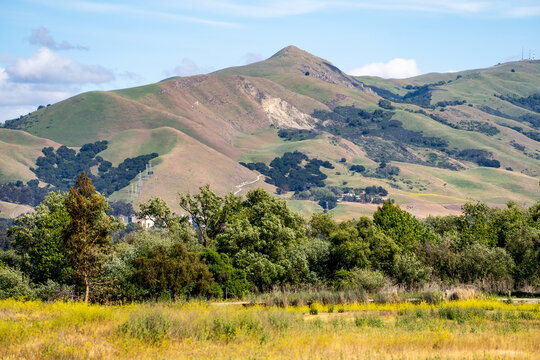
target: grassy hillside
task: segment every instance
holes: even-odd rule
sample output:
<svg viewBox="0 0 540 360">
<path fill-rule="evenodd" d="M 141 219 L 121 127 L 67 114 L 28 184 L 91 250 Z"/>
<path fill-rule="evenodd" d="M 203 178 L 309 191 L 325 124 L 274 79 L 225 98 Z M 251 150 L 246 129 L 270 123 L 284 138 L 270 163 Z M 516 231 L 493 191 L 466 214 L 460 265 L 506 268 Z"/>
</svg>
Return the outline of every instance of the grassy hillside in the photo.
<svg viewBox="0 0 540 360">
<path fill-rule="evenodd" d="M 23 131 L 0 128 L 0 152 L 2 155 L 0 158 L 0 181 L 7 182 L 19 180 L 27 181 L 36 177 L 29 169 L 35 165 L 35 160 L 42 155 L 41 148 L 51 146 L 56 148 L 60 145 L 53 141 L 46 139 L 37 137 Z"/>
<path fill-rule="evenodd" d="M 241 166 L 237 162 L 270 162 L 273 158 L 295 150 L 334 163 L 335 169 L 325 169 L 327 185 L 357 187 L 382 186 L 390 192 L 390 197 L 415 209 L 419 214 L 453 212 L 466 200 L 481 200 L 500 205 L 509 200 L 530 203 L 539 198 L 540 152 L 538 112 L 511 99 L 523 99 L 540 92 L 540 61 L 524 61 L 501 64 L 489 68 L 442 74 L 427 74 L 408 79 L 384 79 L 373 77 L 353 77 L 345 74 L 328 62 L 290 45 L 263 62 L 226 69 L 207 75 L 170 78 L 155 84 L 107 92 L 88 92 L 44 108 L 6 124 L 10 129 L 0 129 L 0 147 L 4 156 L 0 160 L 0 182 L 34 178 L 30 170 L 43 147 L 65 145 L 76 147 L 92 141 L 107 139 L 110 145 L 100 156 L 116 165 L 126 158 L 156 152 L 160 156 L 153 161 L 155 175 L 145 183 L 139 201 L 155 196 L 162 196 L 171 204 L 175 203 L 177 191 L 196 191 L 199 185 L 210 183 L 220 193 L 237 190 L 236 185 L 256 179 L 258 174 Z M 373 134 L 356 130 L 345 122 L 321 120 L 315 116 L 321 110 L 329 113 L 341 107 L 353 106 L 367 114 L 382 110 L 378 102 L 389 92 L 401 98 L 423 87 L 428 90 L 429 100 L 391 101 L 393 126 L 381 122 Z M 351 164 L 361 165 L 374 172 L 383 154 L 390 154 L 389 163 L 400 168 L 400 175 L 387 178 L 366 177 L 349 171 Z M 341 218 L 371 213 L 373 205 L 341 202 L 333 212 Z M 286 141 L 278 136 L 278 130 L 290 128 L 312 129 L 316 134 L 315 138 L 299 141 Z M 482 152 L 488 161 L 498 161 L 499 168 L 480 167 L 477 160 L 459 154 L 472 150 Z M 443 142 L 443 148 L 410 142 L 411 132 Z M 323 210 L 317 205 L 292 201 L 292 205 L 306 213 Z M 261 180 L 244 188 L 263 186 L 274 192 L 275 188 Z M 127 199 L 129 186 L 114 194 L 113 198 Z M 388 138 L 392 126 L 400 131 Z M 346 135 L 349 130 L 358 131 L 355 136 Z M 407 155 L 395 157 L 396 151 Z"/>
</svg>

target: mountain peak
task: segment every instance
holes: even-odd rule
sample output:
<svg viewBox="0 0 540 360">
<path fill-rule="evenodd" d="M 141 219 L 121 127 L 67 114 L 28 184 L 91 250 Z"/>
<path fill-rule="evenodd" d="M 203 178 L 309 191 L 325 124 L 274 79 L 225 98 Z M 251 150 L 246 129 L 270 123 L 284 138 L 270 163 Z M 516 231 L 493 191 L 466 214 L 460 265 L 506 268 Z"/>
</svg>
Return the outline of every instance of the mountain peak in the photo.
<svg viewBox="0 0 540 360">
<path fill-rule="evenodd" d="M 280 74 L 287 74 L 293 77 L 300 77 L 303 79 L 317 79 L 328 83 L 342 86 L 364 92 L 371 92 L 371 89 L 364 87 L 363 83 L 344 73 L 329 61 L 314 55 L 293 45 L 290 45 L 282 49 L 266 60 L 249 65 L 221 70 L 220 73 L 225 74 L 242 74 L 252 76 L 268 77 Z"/>
<path fill-rule="evenodd" d="M 288 58 L 300 60 L 304 61 L 308 60 L 315 61 L 327 61 L 312 55 L 312 54 L 293 45 L 290 45 L 280 50 L 272 56 L 271 55 L 270 59 L 283 58 Z"/>
</svg>

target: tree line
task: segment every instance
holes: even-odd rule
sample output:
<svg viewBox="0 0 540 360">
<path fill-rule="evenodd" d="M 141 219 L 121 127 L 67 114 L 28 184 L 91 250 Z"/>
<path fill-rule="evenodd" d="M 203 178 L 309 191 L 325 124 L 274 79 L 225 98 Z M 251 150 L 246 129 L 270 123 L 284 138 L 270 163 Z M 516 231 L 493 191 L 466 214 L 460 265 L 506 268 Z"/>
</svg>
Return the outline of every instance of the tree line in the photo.
<svg viewBox="0 0 540 360">
<path fill-rule="evenodd" d="M 137 301 L 156 299 L 244 297 L 247 293 L 267 291 L 275 287 L 298 287 L 308 284 L 336 289 L 362 288 L 373 292 L 388 284 L 416 290 L 429 281 L 447 285 L 472 284 L 489 291 L 504 291 L 523 288 L 540 289 L 540 202 L 526 209 L 510 202 L 506 209 L 492 208 L 482 203 L 465 203 L 462 215 L 418 219 L 391 202 L 384 202 L 371 218 L 366 217 L 340 222 L 335 221 L 330 214 L 316 213 L 307 220 L 290 209 L 285 202 L 260 189 L 249 191 L 245 197 L 232 194 L 218 196 L 206 185 L 196 194 L 179 194 L 179 204 L 185 215 L 175 214 L 163 200 L 155 198 L 140 204 L 138 217 L 153 217 L 156 226 L 149 231 L 140 230 L 115 236 L 122 225 L 107 213 L 107 202 L 93 187 L 90 179 L 82 175 L 68 193 L 51 193 L 34 213 L 17 218 L 7 233 L 12 238 L 11 249 L 0 253 L 0 297 L 39 297 L 48 299 L 67 295 L 94 301 Z"/>
</svg>

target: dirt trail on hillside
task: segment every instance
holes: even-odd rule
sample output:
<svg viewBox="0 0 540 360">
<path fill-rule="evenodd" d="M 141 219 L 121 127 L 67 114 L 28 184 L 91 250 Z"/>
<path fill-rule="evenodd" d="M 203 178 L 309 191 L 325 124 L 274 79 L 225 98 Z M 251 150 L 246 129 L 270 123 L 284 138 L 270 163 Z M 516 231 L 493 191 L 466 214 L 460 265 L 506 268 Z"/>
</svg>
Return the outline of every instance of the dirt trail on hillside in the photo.
<svg viewBox="0 0 540 360">
<path fill-rule="evenodd" d="M 237 190 L 234 193 L 234 195 L 237 195 L 241 190 L 242 192 L 243 187 L 250 185 L 260 180 L 260 179 L 262 175 L 258 175 L 256 179 L 252 181 L 246 181 L 238 185 L 236 185 Z"/>
</svg>

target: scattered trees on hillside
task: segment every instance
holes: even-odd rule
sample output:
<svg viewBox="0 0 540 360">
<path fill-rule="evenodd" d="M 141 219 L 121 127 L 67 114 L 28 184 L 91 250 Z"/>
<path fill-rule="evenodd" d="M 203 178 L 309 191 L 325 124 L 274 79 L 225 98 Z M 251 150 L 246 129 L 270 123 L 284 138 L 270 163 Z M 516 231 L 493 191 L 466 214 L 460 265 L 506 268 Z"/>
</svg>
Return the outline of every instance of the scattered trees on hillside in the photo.
<svg viewBox="0 0 540 360">
<path fill-rule="evenodd" d="M 156 153 L 142 155 L 132 158 L 127 158 L 116 167 L 113 167 L 111 162 L 105 160 L 97 154 L 107 149 L 108 145 L 107 141 L 98 141 L 94 143 L 84 144 L 78 152 L 63 145 L 59 147 L 56 151 L 51 147 L 46 147 L 42 149 L 43 156 L 39 157 L 36 161 L 36 168 L 31 169 L 36 175 L 38 179 L 55 187 L 56 189 L 64 191 L 74 184 L 79 173 L 84 171 L 88 177 L 93 180 L 93 184 L 98 191 L 106 195 L 110 194 L 128 185 L 131 180 L 135 178 L 138 173 L 145 170 L 147 163 L 159 155 Z M 97 166 L 98 175 L 92 175 L 91 169 Z"/>
<path fill-rule="evenodd" d="M 269 165 L 260 162 L 256 163 L 239 163 L 251 170 L 255 170 L 266 176 L 265 181 L 277 187 L 283 191 L 303 191 L 315 187 L 324 187 L 324 181 L 327 177 L 320 169 L 321 167 L 333 170 L 334 166 L 328 161 L 324 161 L 314 158 L 310 159 L 304 154 L 298 151 L 291 152 L 287 152 L 281 157 L 277 157 L 272 160 Z"/>
</svg>

